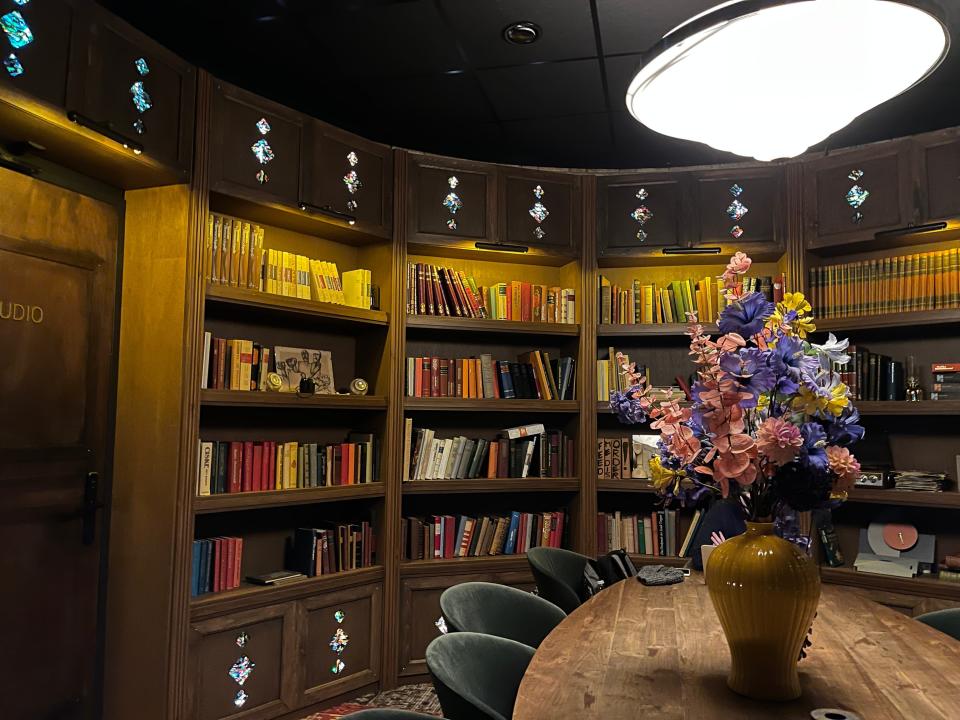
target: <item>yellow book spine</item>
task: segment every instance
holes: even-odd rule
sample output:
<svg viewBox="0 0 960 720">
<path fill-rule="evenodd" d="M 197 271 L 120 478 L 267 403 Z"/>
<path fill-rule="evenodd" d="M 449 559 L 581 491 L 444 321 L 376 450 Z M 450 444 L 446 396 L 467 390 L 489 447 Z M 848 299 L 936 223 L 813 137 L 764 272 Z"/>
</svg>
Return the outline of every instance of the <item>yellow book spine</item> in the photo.
<svg viewBox="0 0 960 720">
<path fill-rule="evenodd" d="M 960 302 L 960 249 L 951 247 L 950 253 L 949 304 L 950 307 L 957 307 Z"/>
<path fill-rule="evenodd" d="M 239 287 L 240 273 L 241 244 L 242 242 L 242 223 L 235 220 L 232 224 L 232 242 L 231 255 L 230 286 Z"/>
<path fill-rule="evenodd" d="M 238 258 L 238 287 L 249 288 L 248 280 L 249 278 L 249 260 L 250 246 L 251 228 L 250 223 L 245 222 L 241 224 L 241 231 L 240 250 Z"/>
<path fill-rule="evenodd" d="M 285 484 L 285 489 L 292 489 L 296 488 L 296 484 L 298 468 L 298 442 L 288 442 L 286 446 L 285 454 L 287 462 L 287 466 L 285 470 L 284 480 Z"/>
<path fill-rule="evenodd" d="M 285 443 L 276 443 L 276 449 L 275 472 L 275 490 L 281 490 L 285 489 L 284 478 L 284 472 L 286 465 L 284 457 L 285 453 Z"/>
<path fill-rule="evenodd" d="M 944 277 L 944 269 L 943 265 L 944 251 L 938 251 L 934 253 L 934 279 L 932 295 L 932 309 L 942 309 L 944 305 L 943 281 Z"/>
<path fill-rule="evenodd" d="M 240 377 L 241 351 L 242 341 L 237 339 L 230 339 L 231 354 L 230 390 L 240 390 Z"/>
<path fill-rule="evenodd" d="M 214 219 L 213 214 L 208 214 L 204 244 L 203 267 L 203 277 L 209 283 L 212 279 L 213 253 L 213 241 Z"/>
</svg>

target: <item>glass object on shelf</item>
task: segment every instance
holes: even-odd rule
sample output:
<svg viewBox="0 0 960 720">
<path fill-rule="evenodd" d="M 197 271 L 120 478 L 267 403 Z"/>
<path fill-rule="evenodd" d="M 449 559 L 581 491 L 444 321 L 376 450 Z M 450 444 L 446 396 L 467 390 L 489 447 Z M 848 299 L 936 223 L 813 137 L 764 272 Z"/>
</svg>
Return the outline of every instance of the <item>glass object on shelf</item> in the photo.
<svg viewBox="0 0 960 720">
<path fill-rule="evenodd" d="M 135 60 L 135 66 L 138 72 L 142 76 L 146 76 L 150 71 L 147 61 L 142 57 Z"/>
<path fill-rule="evenodd" d="M 266 172 L 262 169 L 260 169 L 255 176 L 258 183 L 263 184 L 268 183 L 269 178 Z"/>
<path fill-rule="evenodd" d="M 247 693 L 241 688 L 237 693 L 233 701 L 234 705 L 238 708 L 243 707 L 249 697 Z"/>
<path fill-rule="evenodd" d="M 265 118 L 261 118 L 256 124 L 256 126 L 261 135 L 267 135 L 272 129 L 269 123 Z"/>
<path fill-rule="evenodd" d="M 144 113 L 152 107 L 152 100 L 142 81 L 136 81 L 131 85 L 130 90 L 133 103 L 139 113 Z"/>
<path fill-rule="evenodd" d="M 346 157 L 351 167 L 353 167 L 357 165 L 359 161 L 358 157 L 354 151 L 350 151 Z"/>
<path fill-rule="evenodd" d="M 246 632 L 241 632 L 236 639 L 236 645 L 241 648 L 245 647 L 250 638 Z"/>
<path fill-rule="evenodd" d="M 144 134 L 145 130 L 145 126 L 143 122 L 142 118 L 137 118 L 132 125 L 135 131 L 139 134 Z"/>
<path fill-rule="evenodd" d="M 331 673 L 337 675 L 342 674 L 346 667 L 346 664 L 342 660 L 338 658 L 331 667 Z"/>
<path fill-rule="evenodd" d="M 345 612 L 339 609 L 334 613 L 334 617 L 337 623 L 342 623 L 345 618 Z"/>
<path fill-rule="evenodd" d="M 3 64 L 10 77 L 17 77 L 23 74 L 24 70 L 21 62 L 15 53 L 11 53 L 3 60 Z"/>
<path fill-rule="evenodd" d="M 364 186 L 357 172 L 351 169 L 343 177 L 343 182 L 350 194 L 354 194 Z"/>
<path fill-rule="evenodd" d="M 649 195 L 648 191 L 644 188 L 640 188 L 635 195 L 636 198 L 642 201 L 646 199 Z"/>
<path fill-rule="evenodd" d="M 924 400 L 924 392 L 920 382 L 919 369 L 914 355 L 908 355 L 906 362 L 905 399 L 909 402 L 918 402 Z"/>
<path fill-rule="evenodd" d="M 738 199 L 734 199 L 728 207 L 727 206 L 726 212 L 729 218 L 733 220 L 738 221 L 744 217 L 749 211 L 747 207 Z"/>
<path fill-rule="evenodd" d="M 273 151 L 266 139 L 261 138 L 252 144 L 251 149 L 252 152 L 260 164 L 266 164 L 273 160 L 275 156 Z"/>
<path fill-rule="evenodd" d="M 33 40 L 33 35 L 26 21 L 19 11 L 12 11 L 0 17 L 0 25 L 5 33 L 11 45 L 14 49 L 18 49 L 30 44 Z"/>
</svg>

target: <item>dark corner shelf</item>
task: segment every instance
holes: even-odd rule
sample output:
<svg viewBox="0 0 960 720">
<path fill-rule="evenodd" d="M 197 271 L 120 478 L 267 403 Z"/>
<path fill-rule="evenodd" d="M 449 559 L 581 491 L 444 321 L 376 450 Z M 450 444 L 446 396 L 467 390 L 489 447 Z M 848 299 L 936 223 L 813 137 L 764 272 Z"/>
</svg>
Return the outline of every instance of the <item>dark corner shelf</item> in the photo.
<svg viewBox="0 0 960 720">
<path fill-rule="evenodd" d="M 525 553 L 519 554 L 467 557 L 463 557 L 444 559 L 406 560 L 401 562 L 400 567 L 401 575 L 408 576 L 415 575 L 430 576 L 448 573 L 459 573 L 493 571 L 499 572 L 510 571 L 529 572 L 529 567 Z"/>
<path fill-rule="evenodd" d="M 861 415 L 911 416 L 938 415 L 960 415 L 960 401 L 953 400 L 933 401 L 927 401 L 914 402 L 898 401 L 853 401 Z"/>
<path fill-rule="evenodd" d="M 598 478 L 597 483 L 597 490 L 601 492 L 622 492 L 655 495 L 656 491 L 648 480 L 630 478 L 602 479 Z"/>
<path fill-rule="evenodd" d="M 491 478 L 444 480 L 426 480 L 406 481 L 402 483 L 402 491 L 404 495 L 425 494 L 476 493 L 529 492 L 576 492 L 579 488 L 579 479 L 574 477 L 554 478 L 527 477 L 529 478 Z"/>
<path fill-rule="evenodd" d="M 219 390 L 201 390 L 200 398 L 202 406 L 241 407 L 291 407 L 329 409 L 338 408 L 360 410 L 384 410 L 387 406 L 387 399 L 382 396 L 330 395 L 315 395 L 302 397 L 297 393 Z"/>
<path fill-rule="evenodd" d="M 385 311 L 369 310 L 347 306 L 282 296 L 258 291 L 208 283 L 206 290 L 206 302 L 227 306 L 238 306 L 248 310 L 252 308 L 265 313 L 320 318 L 352 325 L 356 324 L 382 326 L 386 326 L 390 319 Z"/>
<path fill-rule="evenodd" d="M 575 400 L 549 401 L 536 400 L 472 399 L 434 397 L 428 398 L 417 398 L 405 397 L 404 402 L 404 408 L 408 410 L 493 412 L 537 412 L 570 413 L 579 411 L 580 403 Z"/>
<path fill-rule="evenodd" d="M 929 578 L 905 578 L 860 572 L 851 567 L 843 567 L 833 568 L 822 566 L 820 570 L 823 582 L 859 588 L 926 597 L 960 601 L 960 583 L 956 583 Z"/>
<path fill-rule="evenodd" d="M 684 337 L 689 327 L 684 323 L 649 323 L 623 324 L 605 323 L 597 326 L 597 339 L 607 337 L 613 338 L 634 337 Z M 708 323 L 703 325 L 705 333 L 716 336 L 719 331 L 716 324 Z"/>
<path fill-rule="evenodd" d="M 239 493 L 228 493 L 205 496 L 196 496 L 194 500 L 194 510 L 196 514 L 203 514 L 312 504 L 364 498 L 380 497 L 384 495 L 384 484 L 379 482 L 364 484 Z"/>
<path fill-rule="evenodd" d="M 916 326 L 947 325 L 960 323 L 960 309 L 941 309 L 934 310 L 905 312 L 866 316 L 833 318 L 820 318 L 816 320 L 817 332 L 825 332 L 849 331 L 890 328 L 906 328 Z"/>
<path fill-rule="evenodd" d="M 407 315 L 406 320 L 407 330 L 428 330 L 488 333 L 492 334 L 501 333 L 521 334 L 543 336 L 579 336 L 580 324 L 517 321 L 421 315 Z"/>
<path fill-rule="evenodd" d="M 909 491 L 890 489 L 854 488 L 849 492 L 847 502 L 879 504 L 908 507 L 920 507 L 954 509 L 960 508 L 960 492 L 951 491 L 937 492 Z"/>
<path fill-rule="evenodd" d="M 494 250 L 480 250 L 475 247 L 476 240 L 444 236 L 438 236 L 434 238 L 421 238 L 407 243 L 408 255 L 416 255 L 437 258 L 504 263 L 515 265 L 533 265 L 559 267 L 579 260 L 579 254 L 571 251 L 558 251 L 529 245 L 526 253 L 507 252 Z"/>
<path fill-rule="evenodd" d="M 661 564 L 672 567 L 682 567 L 686 565 L 690 558 L 685 558 L 673 556 L 658 556 L 646 554 L 637 554 L 631 553 L 630 557 L 635 564 L 649 565 L 654 564 Z"/>
</svg>

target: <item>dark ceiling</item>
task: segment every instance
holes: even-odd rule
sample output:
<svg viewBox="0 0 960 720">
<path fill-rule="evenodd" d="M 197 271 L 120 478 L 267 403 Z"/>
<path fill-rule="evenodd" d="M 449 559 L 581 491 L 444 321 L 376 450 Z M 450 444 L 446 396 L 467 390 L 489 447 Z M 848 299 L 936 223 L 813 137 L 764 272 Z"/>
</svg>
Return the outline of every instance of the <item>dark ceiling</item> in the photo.
<svg viewBox="0 0 960 720">
<path fill-rule="evenodd" d="M 645 50 L 681 21 L 717 4 L 718 0 L 280 0 L 167 0 L 161 4 L 103 0 L 103 4 L 184 58 L 239 86 L 375 140 L 408 148 L 482 160 L 546 166 L 630 168 L 726 162 L 737 158 L 699 144 L 676 140 L 645 129 L 626 113 L 625 89 Z M 916 88 L 872 111 L 829 139 L 829 147 L 840 147 L 960 124 L 960 1 L 943 0 L 955 48 L 938 71 Z M 533 21 L 543 29 L 539 41 L 526 47 L 508 44 L 501 35 L 505 27 L 517 21 Z M 750 113 L 731 92 L 729 113 Z M 859 82 L 850 68 L 837 67 L 837 72 L 851 74 L 851 83 Z M 810 37 L 810 52 L 816 52 L 816 37 Z"/>
</svg>

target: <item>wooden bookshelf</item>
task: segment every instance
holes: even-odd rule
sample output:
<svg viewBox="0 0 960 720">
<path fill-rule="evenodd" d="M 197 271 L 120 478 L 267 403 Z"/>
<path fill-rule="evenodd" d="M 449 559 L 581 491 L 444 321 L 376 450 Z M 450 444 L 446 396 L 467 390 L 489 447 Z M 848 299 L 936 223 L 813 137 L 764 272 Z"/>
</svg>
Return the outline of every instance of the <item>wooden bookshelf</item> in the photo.
<svg viewBox="0 0 960 720">
<path fill-rule="evenodd" d="M 404 495 L 425 494 L 527 492 L 576 492 L 579 488 L 579 479 L 574 477 L 552 478 L 491 478 L 444 480 L 425 480 L 407 481 L 402 484 L 402 491 Z"/>
<path fill-rule="evenodd" d="M 917 402 L 895 401 L 855 401 L 855 405 L 861 415 L 915 416 L 956 415 L 960 414 L 960 400 L 947 400 L 933 401 L 927 400 Z"/>
<path fill-rule="evenodd" d="M 340 325 L 373 326 L 388 326 L 389 318 L 387 313 L 379 310 L 368 310 L 349 306 L 295 298 L 217 284 L 208 283 L 206 287 L 206 302 L 240 307 L 275 314 L 282 314 L 333 321 Z"/>
<path fill-rule="evenodd" d="M 849 492 L 847 502 L 879 504 L 907 507 L 956 509 L 960 508 L 960 492 L 953 491 L 935 492 L 910 491 L 889 489 L 855 488 Z"/>
<path fill-rule="evenodd" d="M 603 479 L 597 478 L 597 490 L 601 492 L 619 492 L 649 494 L 656 494 L 656 491 L 649 481 L 641 479 L 622 478 L 612 479 Z"/>
<path fill-rule="evenodd" d="M 468 572 L 489 572 L 529 571 L 529 565 L 525 554 L 520 554 L 466 557 L 443 559 L 429 559 L 401 562 L 400 571 L 402 575 L 407 576 L 441 575 L 447 572 L 463 573 Z"/>
<path fill-rule="evenodd" d="M 410 410 L 448 411 L 458 412 L 469 411 L 479 412 L 568 413 L 578 412 L 580 403 L 575 400 L 562 400 L 552 401 L 508 399 L 468 399 L 435 397 L 414 398 L 406 397 L 403 404 L 404 408 Z"/>
<path fill-rule="evenodd" d="M 833 568 L 822 566 L 820 570 L 822 581 L 830 583 L 859 588 L 950 600 L 960 602 L 960 584 L 931 578 L 906 578 L 859 572 L 852 567 L 843 567 Z"/>
<path fill-rule="evenodd" d="M 581 330 L 579 324 L 535 322 L 453 317 L 442 317 L 423 315 L 407 315 L 406 320 L 407 330 L 435 330 L 445 332 L 507 333 L 541 336 L 577 336 Z"/>
<path fill-rule="evenodd" d="M 816 318 L 817 332 L 840 331 L 849 331 L 920 326 L 948 325 L 960 323 L 960 309 L 941 309 L 939 310 L 916 311 L 865 316 L 834 318 Z"/>
<path fill-rule="evenodd" d="M 604 323 L 597 327 L 597 338 L 654 337 L 678 337 L 685 336 L 688 328 L 687 323 L 652 323 L 622 324 Z M 703 325 L 706 334 L 716 335 L 719 331 L 715 324 L 708 323 Z"/>
<path fill-rule="evenodd" d="M 363 498 L 380 497 L 384 496 L 384 484 L 380 482 L 352 485 L 238 493 L 226 493 L 207 496 L 197 496 L 194 500 L 194 510 L 196 514 L 237 511 L 263 508 L 322 503 Z"/>
<path fill-rule="evenodd" d="M 661 564 L 671 567 L 682 567 L 686 565 L 690 558 L 684 558 L 673 556 L 658 556 L 647 554 L 637 554 L 631 553 L 630 557 L 634 564 L 646 565 Z M 634 583 L 639 581 L 632 580 Z"/>
<path fill-rule="evenodd" d="M 381 396 L 331 395 L 316 395 L 302 396 L 298 393 L 262 392 L 258 391 L 202 390 L 201 395 L 201 405 L 206 406 L 263 408 L 291 408 L 295 407 L 323 409 L 382 410 L 387 407 L 387 399 Z"/>
</svg>

